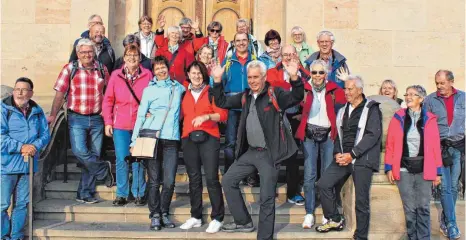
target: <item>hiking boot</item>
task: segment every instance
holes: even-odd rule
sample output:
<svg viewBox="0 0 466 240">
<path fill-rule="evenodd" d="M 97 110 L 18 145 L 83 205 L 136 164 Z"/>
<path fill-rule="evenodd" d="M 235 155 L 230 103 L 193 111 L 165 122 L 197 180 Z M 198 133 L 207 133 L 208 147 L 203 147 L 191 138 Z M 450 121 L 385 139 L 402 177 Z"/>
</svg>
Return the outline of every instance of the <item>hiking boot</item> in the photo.
<svg viewBox="0 0 466 240">
<path fill-rule="evenodd" d="M 165 214 L 162 214 L 162 226 L 166 228 L 175 228 L 175 224 L 170 220 L 167 213 L 163 213 Z"/>
<path fill-rule="evenodd" d="M 296 195 L 292 198 L 288 198 L 288 202 L 294 204 L 298 206 L 303 206 L 305 203 L 305 199 L 300 195 L 298 194 Z"/>
<path fill-rule="evenodd" d="M 155 216 L 151 218 L 151 220 L 150 229 L 153 230 L 158 231 L 162 229 L 161 221 L 160 216 Z"/>
<path fill-rule="evenodd" d="M 229 233 L 238 232 L 252 232 L 256 229 L 255 228 L 253 225 L 252 220 L 250 223 L 243 225 L 239 225 L 233 222 L 226 224 L 224 224 L 221 228 L 222 231 L 225 232 L 231 232 Z"/>
<path fill-rule="evenodd" d="M 107 187 L 108 188 L 112 188 L 114 184 L 114 180 L 115 182 L 111 169 L 112 169 L 112 165 L 110 161 L 104 161 L 108 164 L 107 175 L 105 179 L 105 184 Z"/>
<path fill-rule="evenodd" d="M 112 204 L 114 205 L 112 206 L 123 206 L 127 204 L 128 202 L 126 198 L 122 197 L 116 197 Z"/>
<path fill-rule="evenodd" d="M 145 196 L 141 197 L 137 197 L 135 200 L 135 205 L 138 206 L 144 206 L 147 202 L 147 200 Z"/>
<path fill-rule="evenodd" d="M 331 231 L 341 231 L 343 230 L 345 226 L 345 222 L 343 218 L 341 218 L 339 222 L 335 222 L 335 221 L 331 219 L 327 221 L 327 223 L 319 225 L 315 229 L 317 232 L 324 233 Z"/>
</svg>

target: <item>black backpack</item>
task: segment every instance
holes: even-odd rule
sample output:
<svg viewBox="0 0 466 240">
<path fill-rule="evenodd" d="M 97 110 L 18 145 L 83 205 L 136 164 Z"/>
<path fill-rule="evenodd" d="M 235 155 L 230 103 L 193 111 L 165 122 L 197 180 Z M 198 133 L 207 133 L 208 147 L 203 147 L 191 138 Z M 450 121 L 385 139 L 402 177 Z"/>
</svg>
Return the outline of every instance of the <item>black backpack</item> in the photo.
<svg viewBox="0 0 466 240">
<path fill-rule="evenodd" d="M 66 90 L 64 98 L 66 99 L 69 92 L 71 86 L 71 82 L 74 77 L 75 77 L 76 73 L 79 68 L 78 60 L 74 60 L 72 63 L 72 67 L 69 79 L 68 89 Z M 105 69 L 102 63 L 102 62 L 96 60 L 98 64 L 98 68 L 92 70 L 97 70 L 100 72 L 102 79 L 105 79 Z M 105 93 L 105 88 L 104 91 Z"/>
</svg>

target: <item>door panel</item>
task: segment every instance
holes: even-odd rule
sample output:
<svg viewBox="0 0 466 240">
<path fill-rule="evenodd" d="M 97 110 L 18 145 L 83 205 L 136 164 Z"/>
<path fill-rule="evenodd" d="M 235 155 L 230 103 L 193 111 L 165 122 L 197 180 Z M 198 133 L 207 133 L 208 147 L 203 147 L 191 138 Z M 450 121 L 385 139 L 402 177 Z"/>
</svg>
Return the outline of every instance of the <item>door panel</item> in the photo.
<svg viewBox="0 0 466 240">
<path fill-rule="evenodd" d="M 222 33 L 227 41 L 232 40 L 234 35 L 236 32 L 236 21 L 241 18 L 251 19 L 252 15 L 252 0 L 205 0 L 205 27 L 212 21 L 219 21 L 223 26 L 223 31 Z"/>
<path fill-rule="evenodd" d="M 178 26 L 179 22 L 182 17 L 188 17 L 192 19 L 194 18 L 195 8 L 195 0 L 148 0 L 148 12 L 154 21 L 153 30 L 155 31 L 157 27 L 157 19 L 161 13 L 164 15 L 166 20 L 165 29 L 166 33 L 167 28 L 171 26 Z"/>
</svg>

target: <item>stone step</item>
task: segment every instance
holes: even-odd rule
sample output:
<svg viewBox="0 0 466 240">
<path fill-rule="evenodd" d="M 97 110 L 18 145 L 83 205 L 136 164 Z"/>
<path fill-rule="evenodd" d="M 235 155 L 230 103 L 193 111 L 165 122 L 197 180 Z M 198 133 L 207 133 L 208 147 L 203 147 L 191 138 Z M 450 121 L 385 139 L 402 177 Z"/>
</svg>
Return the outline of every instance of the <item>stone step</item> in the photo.
<svg viewBox="0 0 466 240">
<path fill-rule="evenodd" d="M 36 221 L 34 231 L 34 239 L 43 240 L 78 240 L 82 239 L 89 240 L 117 240 L 140 239 L 155 239 L 159 240 L 166 239 L 216 239 L 235 240 L 256 239 L 257 231 L 249 233 L 228 233 L 220 232 L 213 234 L 206 233 L 207 223 L 200 228 L 196 228 L 188 230 L 183 230 L 179 228 L 169 229 L 164 229 L 156 232 L 149 230 L 148 223 L 144 224 L 136 223 L 120 223 L 116 222 L 112 223 L 76 222 L 70 222 L 51 220 Z M 318 233 L 313 229 L 302 229 L 301 224 L 276 223 L 275 228 L 274 239 L 304 239 L 308 240 L 317 239 L 352 239 L 352 232 L 345 228 L 343 231 L 324 234 Z M 257 228 L 257 221 L 255 225 Z"/>
<path fill-rule="evenodd" d="M 71 180 L 66 183 L 60 180 L 56 180 L 49 183 L 45 186 L 45 193 L 46 199 L 63 199 L 74 200 L 76 197 L 76 191 L 78 187 L 79 181 L 71 181 Z M 260 195 L 260 187 L 240 186 L 245 201 L 254 202 L 259 201 Z M 97 197 L 103 200 L 113 200 L 116 196 L 116 187 L 108 188 L 103 185 L 97 185 L 96 190 L 96 197 Z M 177 199 L 189 198 L 189 191 L 188 182 L 175 182 L 175 188 L 173 198 L 174 200 Z M 286 184 L 280 183 L 277 187 L 277 198 L 280 203 L 286 201 Z M 207 201 L 209 200 L 207 188 L 204 185 L 203 190 L 203 200 Z"/>
<path fill-rule="evenodd" d="M 75 163 L 69 163 L 68 166 L 68 180 L 72 180 L 79 181 L 81 176 L 81 168 L 77 167 Z M 185 165 L 178 165 L 177 173 L 175 181 L 177 182 L 185 182 L 189 180 Z M 380 173 L 375 173 L 372 180 L 372 184 L 389 184 L 385 175 L 383 171 L 378 172 Z M 57 180 L 64 180 L 64 164 L 57 166 L 55 172 Z M 280 166 L 279 182 L 285 182 L 286 170 L 286 166 Z M 219 176 L 220 182 L 222 178 L 222 174 L 224 170 L 224 166 L 219 166 Z M 304 167 L 300 165 L 300 172 L 301 178 L 304 174 Z M 201 168 L 202 174 L 204 177 L 204 170 L 205 169 Z M 203 176 L 203 183 L 205 183 L 205 179 Z"/>
<path fill-rule="evenodd" d="M 42 220 L 55 220 L 85 222 L 126 222 L 131 223 L 135 222 L 142 223 L 149 223 L 149 211 L 147 206 L 135 206 L 134 203 L 130 203 L 125 206 L 119 207 L 112 205 L 112 201 L 105 201 L 94 204 L 89 204 L 81 203 L 71 200 L 46 199 L 36 204 L 34 208 L 34 213 L 35 219 Z M 298 224 L 303 222 L 306 213 L 304 207 L 289 203 L 276 202 L 275 222 L 280 223 L 294 223 Z M 170 207 L 171 219 L 179 226 L 191 217 L 189 199 L 173 200 Z M 253 220 L 257 221 L 259 216 L 260 202 L 248 202 L 246 205 L 250 213 Z M 211 222 L 210 215 L 212 209 L 209 202 L 205 202 L 203 208 L 203 218 L 204 222 Z M 230 209 L 225 205 L 225 222 L 233 221 Z M 320 223 L 323 215 L 321 207 L 315 210 L 316 221 Z"/>
</svg>

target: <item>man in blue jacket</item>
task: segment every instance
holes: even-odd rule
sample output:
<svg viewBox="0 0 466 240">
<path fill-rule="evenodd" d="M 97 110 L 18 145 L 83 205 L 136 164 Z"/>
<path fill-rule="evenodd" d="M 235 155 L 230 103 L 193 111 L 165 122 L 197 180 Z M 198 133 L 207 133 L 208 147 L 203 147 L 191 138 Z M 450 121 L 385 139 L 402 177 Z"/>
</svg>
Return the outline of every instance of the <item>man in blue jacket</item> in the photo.
<svg viewBox="0 0 466 240">
<path fill-rule="evenodd" d="M 33 95 L 33 84 L 31 80 L 23 77 L 16 80 L 13 95 L 6 98 L 2 101 L 1 116 L 1 199 L 1 239 L 24 239 L 23 229 L 25 225 L 27 213 L 27 206 L 29 202 L 29 161 L 34 161 L 34 172 L 37 172 L 37 163 L 40 151 L 47 145 L 50 140 L 49 130 L 45 115 L 41 107 L 36 103 L 30 99 Z M 11 198 L 14 193 L 16 197 L 16 201 L 12 210 L 12 217 L 8 216 L 7 211 L 11 203 Z"/>
<path fill-rule="evenodd" d="M 225 68 L 222 78 L 225 93 L 227 96 L 231 96 L 244 93 L 243 92 L 250 87 L 248 85 L 248 80 L 246 67 L 249 62 L 256 59 L 255 55 L 251 54 L 248 48 L 250 39 L 248 34 L 239 32 L 235 34 L 234 39 L 235 49 L 232 55 L 225 58 L 222 64 Z M 234 153 L 237 136 L 237 130 L 239 121 L 241 114 L 241 109 L 231 109 L 228 114 L 227 125 L 225 133 L 226 146 L 224 151 L 225 155 L 225 174 L 234 161 L 235 157 Z M 257 185 L 255 178 L 252 176 L 248 180 L 248 184 L 253 185 Z"/>
</svg>

